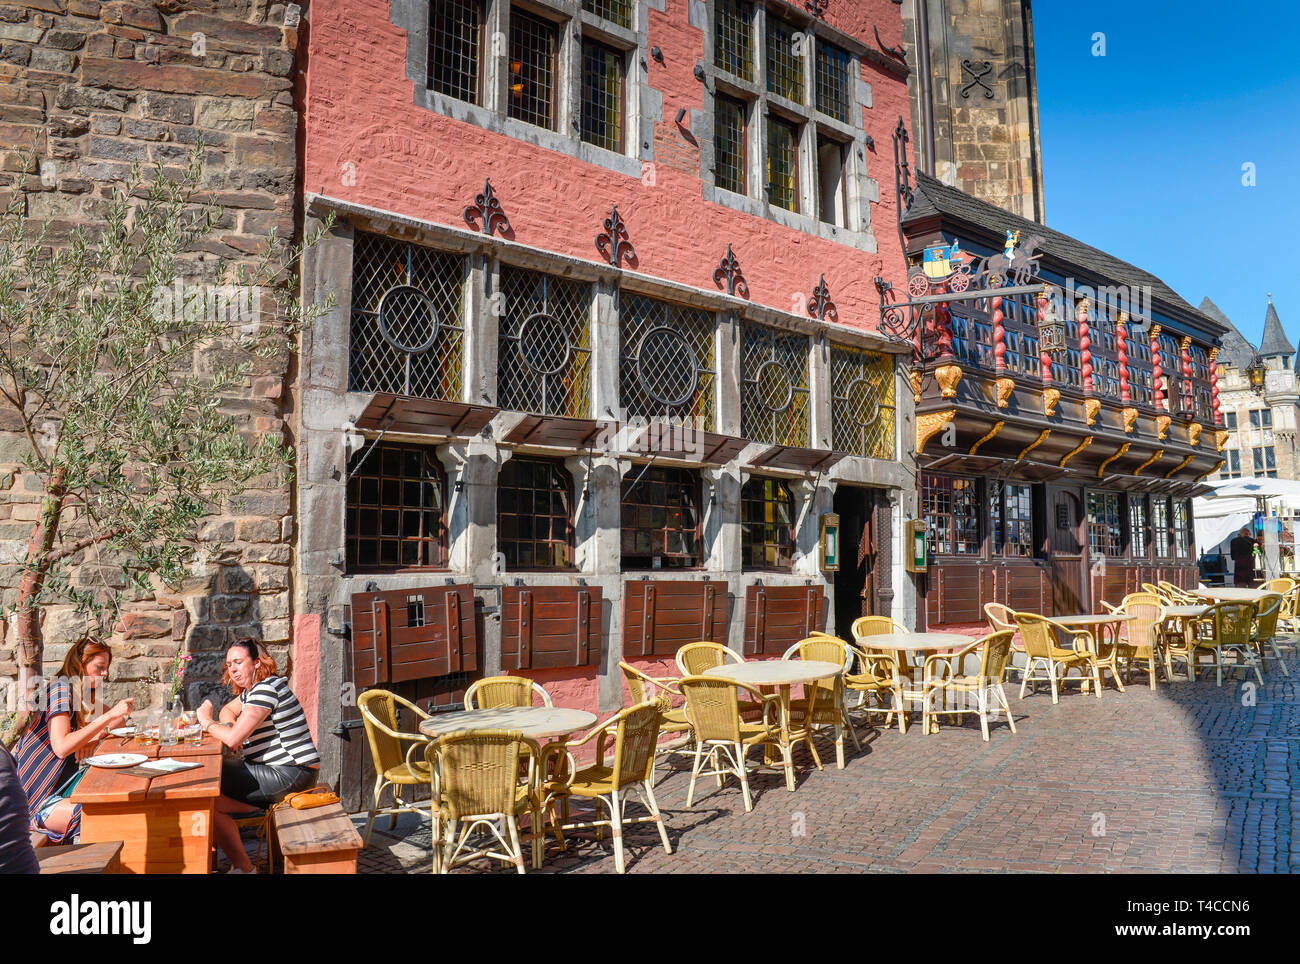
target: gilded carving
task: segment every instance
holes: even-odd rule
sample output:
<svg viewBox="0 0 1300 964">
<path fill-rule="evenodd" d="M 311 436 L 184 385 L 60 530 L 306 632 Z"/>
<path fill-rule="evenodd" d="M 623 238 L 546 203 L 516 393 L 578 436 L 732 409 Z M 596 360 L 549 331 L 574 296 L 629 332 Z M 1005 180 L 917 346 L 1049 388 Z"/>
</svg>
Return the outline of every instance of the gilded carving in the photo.
<svg viewBox="0 0 1300 964">
<path fill-rule="evenodd" d="M 1044 390 L 1043 400 L 1044 404 L 1044 414 L 1049 417 L 1055 414 L 1056 409 L 1061 394 L 1059 390 L 1053 388 L 1049 388 Z"/>
<path fill-rule="evenodd" d="M 1098 478 L 1102 477 L 1105 469 L 1111 464 L 1123 456 L 1130 448 L 1132 443 L 1124 443 L 1114 454 L 1103 462 L 1099 467 L 1097 473 Z"/>
<path fill-rule="evenodd" d="M 1138 418 L 1139 413 L 1137 409 L 1132 407 L 1127 407 L 1122 410 L 1123 427 L 1125 434 L 1132 434 Z"/>
<path fill-rule="evenodd" d="M 1220 459 L 1210 470 L 1197 477 L 1196 482 L 1203 482 L 1207 477 L 1220 469 L 1226 463 L 1226 459 Z"/>
<path fill-rule="evenodd" d="M 1192 422 L 1188 428 L 1188 441 L 1190 446 L 1197 446 L 1202 432 L 1202 426 L 1198 423 Z"/>
<path fill-rule="evenodd" d="M 1010 397 L 1014 391 L 1015 383 L 1013 379 L 1009 377 L 1004 376 L 997 379 L 995 387 L 997 406 L 999 408 L 1007 408 Z"/>
<path fill-rule="evenodd" d="M 1164 450 L 1157 450 L 1147 461 L 1143 463 L 1134 470 L 1133 474 L 1138 475 L 1145 469 L 1163 457 L 1164 453 Z"/>
<path fill-rule="evenodd" d="M 1223 451 L 1230 437 L 1230 433 L 1227 431 L 1218 431 L 1215 436 L 1216 442 L 1216 451 Z"/>
<path fill-rule="evenodd" d="M 1188 465 L 1194 456 L 1189 454 L 1173 469 L 1165 475 L 1166 479 L 1173 477 L 1178 472 Z"/>
<path fill-rule="evenodd" d="M 1093 436 L 1089 435 L 1084 437 L 1077 446 L 1063 457 L 1058 465 L 1065 467 L 1068 462 L 1075 456 L 1089 446 L 1090 446 L 1093 440 Z"/>
<path fill-rule="evenodd" d="M 1084 399 L 1084 407 L 1086 424 L 1090 426 L 1094 424 L 1102 404 L 1099 399 L 1092 398 Z"/>
<path fill-rule="evenodd" d="M 1155 418 L 1155 424 L 1157 432 L 1157 439 L 1164 440 L 1167 438 L 1168 432 L 1172 420 L 1170 415 L 1160 415 Z"/>
<path fill-rule="evenodd" d="M 914 370 L 910 372 L 908 376 L 913 392 L 914 402 L 919 402 L 921 399 L 921 395 L 923 379 L 922 373 Z"/>
<path fill-rule="evenodd" d="M 1024 459 L 1028 453 L 1041 444 L 1049 437 L 1051 430 L 1049 429 L 1041 432 L 1038 438 L 1019 454 L 1018 459 Z"/>
<path fill-rule="evenodd" d="M 951 364 L 938 367 L 934 371 L 935 378 L 941 389 L 941 394 L 943 398 L 951 399 L 956 397 L 958 384 L 963 376 L 962 369 L 957 365 Z"/>
<path fill-rule="evenodd" d="M 947 424 L 954 420 L 956 413 L 955 408 L 943 411 L 927 413 L 918 417 L 916 427 L 916 453 L 922 452 L 927 442 Z"/>
<path fill-rule="evenodd" d="M 974 455 L 979 448 L 986 442 L 993 438 L 1001 431 L 1005 424 L 1004 420 L 998 420 L 992 427 L 988 433 L 977 441 L 970 449 L 968 454 Z"/>
</svg>

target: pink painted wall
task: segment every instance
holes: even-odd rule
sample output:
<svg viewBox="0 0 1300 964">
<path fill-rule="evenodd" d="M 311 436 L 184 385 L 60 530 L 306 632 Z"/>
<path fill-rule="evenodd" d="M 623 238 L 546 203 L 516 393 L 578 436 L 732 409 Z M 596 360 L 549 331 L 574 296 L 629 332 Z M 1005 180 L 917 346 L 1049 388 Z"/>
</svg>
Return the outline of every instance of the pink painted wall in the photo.
<svg viewBox="0 0 1300 964">
<path fill-rule="evenodd" d="M 665 14 L 650 13 L 649 43 L 664 50 L 664 65 L 648 58 L 650 83 L 662 91 L 664 124 L 657 125 L 654 179 L 630 177 L 414 106 L 413 84 L 405 78 L 406 33 L 390 23 L 388 3 L 313 5 L 306 72 L 304 190 L 435 222 L 465 227 L 461 214 L 489 175 L 519 243 L 595 261 L 601 260 L 593 242 L 613 204 L 618 204 L 639 258 L 639 272 L 716 291 L 711 272 L 731 242 L 747 278 L 753 301 L 786 310 L 803 305 L 824 272 L 842 324 L 874 328 L 878 314 L 873 278 L 880 274 L 900 287 L 906 271 L 897 239 L 891 135 L 900 115 L 908 118 L 906 83 L 864 62 L 863 78 L 872 85 L 873 106 L 863 113 L 876 150 L 866 154 L 869 175 L 879 181 L 881 202 L 869 205 L 878 254 L 868 254 L 703 200 L 697 149 L 682 137 L 673 121 L 679 108 L 701 109 L 702 92 L 691 71 L 703 52 L 701 32 L 688 24 L 686 0 L 668 0 Z M 827 21 L 874 48 L 873 26 L 887 45 L 902 44 L 899 8 L 890 0 L 859 0 L 833 5 Z"/>
<path fill-rule="evenodd" d="M 313 739 L 320 746 L 318 728 L 320 660 L 320 615 L 311 613 L 295 614 L 293 622 L 292 663 L 293 670 L 291 680 L 293 690 L 303 708 Z"/>
</svg>

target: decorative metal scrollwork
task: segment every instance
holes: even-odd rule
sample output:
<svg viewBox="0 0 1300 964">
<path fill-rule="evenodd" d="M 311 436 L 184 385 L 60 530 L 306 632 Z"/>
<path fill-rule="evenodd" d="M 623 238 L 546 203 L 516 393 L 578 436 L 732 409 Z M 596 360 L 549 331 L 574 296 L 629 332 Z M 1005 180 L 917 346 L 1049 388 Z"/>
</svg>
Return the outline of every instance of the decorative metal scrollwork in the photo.
<svg viewBox="0 0 1300 964">
<path fill-rule="evenodd" d="M 881 38 L 877 27 L 873 27 L 875 38 L 879 48 L 884 52 L 896 58 L 902 62 L 906 63 L 906 51 L 901 47 L 891 47 L 886 45 Z"/>
<path fill-rule="evenodd" d="M 380 299 L 378 310 L 378 329 L 384 340 L 398 351 L 410 354 L 420 354 L 430 349 L 437 341 L 440 325 L 439 317 L 431 299 L 421 289 L 408 285 L 398 285 L 387 290 Z"/>
<path fill-rule="evenodd" d="M 662 325 L 650 329 L 643 337 L 636 351 L 636 365 L 638 381 L 646 396 L 659 405 L 673 407 L 685 404 L 694 397 L 699 380 L 698 359 L 687 338 L 673 327 Z"/>
<path fill-rule="evenodd" d="M 828 5 L 828 0 L 805 0 L 805 8 L 817 19 L 824 20 L 826 9 Z"/>
<path fill-rule="evenodd" d="M 720 288 L 725 281 L 728 294 L 735 295 L 748 299 L 750 295 L 749 289 L 738 260 L 733 253 L 732 246 L 729 244 L 726 256 L 719 263 L 713 274 L 713 279 Z"/>
<path fill-rule="evenodd" d="M 496 232 L 504 236 L 513 230 L 490 183 L 490 178 L 485 180 L 484 190 L 474 197 L 474 203 L 463 210 L 463 217 L 467 224 L 478 229 L 484 234 L 490 235 Z"/>
<path fill-rule="evenodd" d="M 865 428 L 875 423 L 880 413 L 880 408 L 877 396 L 877 387 L 870 379 L 860 376 L 849 383 L 845 395 L 850 402 L 844 414 L 860 428 Z"/>
<path fill-rule="evenodd" d="M 563 371 L 570 361 L 572 349 L 569 333 L 564 323 L 548 312 L 537 312 L 528 316 L 521 324 L 518 339 L 518 350 L 525 365 L 538 375 L 555 375 Z"/>
<path fill-rule="evenodd" d="M 807 309 L 810 315 L 821 320 L 829 319 L 834 322 L 838 322 L 837 308 L 831 299 L 829 288 L 825 281 L 824 275 L 822 275 L 807 304 Z"/>
<path fill-rule="evenodd" d="M 612 266 L 618 267 L 621 260 L 625 258 L 630 266 L 634 266 L 637 260 L 635 249 L 630 241 L 625 223 L 619 214 L 615 203 L 610 216 L 603 221 L 604 232 L 596 236 L 595 243 L 597 248 Z"/>
<path fill-rule="evenodd" d="M 986 99 L 992 99 L 994 95 L 993 88 L 982 79 L 992 72 L 993 66 L 989 61 L 975 62 L 968 60 L 962 60 L 962 70 L 971 75 L 972 79 L 960 89 L 960 96 L 968 99 L 972 88 L 978 86 L 984 90 Z"/>
</svg>

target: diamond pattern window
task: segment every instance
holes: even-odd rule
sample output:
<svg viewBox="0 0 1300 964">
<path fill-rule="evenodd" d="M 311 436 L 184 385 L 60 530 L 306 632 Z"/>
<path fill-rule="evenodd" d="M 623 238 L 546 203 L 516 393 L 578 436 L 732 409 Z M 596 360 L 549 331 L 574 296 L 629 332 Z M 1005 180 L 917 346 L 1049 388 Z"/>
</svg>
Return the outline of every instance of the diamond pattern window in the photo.
<svg viewBox="0 0 1300 964">
<path fill-rule="evenodd" d="M 429 18 L 428 73 L 428 87 L 447 96 L 477 104 L 480 97 L 480 65 L 483 11 L 481 0 L 431 0 Z"/>
<path fill-rule="evenodd" d="M 346 550 L 348 571 L 371 571 L 446 568 L 446 477 L 431 448 L 380 442 L 356 454 L 352 462 L 347 487 L 346 510 Z"/>
<path fill-rule="evenodd" d="M 465 257 L 371 234 L 357 233 L 354 245 L 349 360 L 349 389 L 355 391 L 387 392 L 417 397 L 459 401 L 462 395 L 463 367 L 463 324 L 461 320 L 465 271 Z"/>
<path fill-rule="evenodd" d="M 572 568 L 573 550 L 573 483 L 568 473 L 556 461 L 515 456 L 505 462 L 498 477 L 497 542 L 507 567 L 512 570 L 560 570 Z"/>
<path fill-rule="evenodd" d="M 789 570 L 793 565 L 795 509 L 793 496 L 787 483 L 778 479 L 754 476 L 743 486 L 741 498 L 742 522 L 742 565 L 750 569 L 778 569 Z"/>
<path fill-rule="evenodd" d="M 701 484 L 698 472 L 654 467 L 646 469 L 634 465 L 625 481 L 622 502 L 622 568 L 627 569 L 689 568 L 700 566 L 701 561 L 699 538 Z"/>
<path fill-rule="evenodd" d="M 805 446 L 809 444 L 808 359 L 808 339 L 805 335 L 785 332 L 762 325 L 743 324 L 741 338 L 741 397 L 742 433 L 746 438 L 778 445 Z"/>
<path fill-rule="evenodd" d="M 621 299 L 620 324 L 620 390 L 622 403 L 628 417 L 695 419 L 696 428 L 713 432 L 716 366 L 714 348 L 715 317 L 711 312 L 624 292 Z"/>
<path fill-rule="evenodd" d="M 893 459 L 895 451 L 895 421 L 894 366 L 889 356 L 854 347 L 832 344 L 830 354 L 832 446 L 835 450 L 872 458 Z"/>
<path fill-rule="evenodd" d="M 555 62 L 558 30 L 555 24 L 513 7 L 510 15 L 509 116 L 548 129 L 554 129 L 555 107 Z"/>
<path fill-rule="evenodd" d="M 581 418 L 590 416 L 591 369 L 590 285 L 503 265 L 500 276 L 503 312 L 500 316 L 498 359 L 499 373 L 499 403 L 502 408 L 539 414 Z"/>
</svg>

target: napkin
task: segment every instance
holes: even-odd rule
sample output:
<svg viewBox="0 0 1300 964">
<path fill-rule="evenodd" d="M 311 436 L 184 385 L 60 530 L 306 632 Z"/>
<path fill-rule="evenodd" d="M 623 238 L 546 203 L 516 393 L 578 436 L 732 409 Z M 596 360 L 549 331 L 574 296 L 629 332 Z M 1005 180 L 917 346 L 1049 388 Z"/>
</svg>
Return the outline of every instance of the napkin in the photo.
<svg viewBox="0 0 1300 964">
<path fill-rule="evenodd" d="M 201 763 L 193 761 L 180 761 L 173 758 L 161 758 L 146 762 L 138 765 L 139 769 L 154 771 L 161 774 L 176 772 L 201 766 Z"/>
</svg>

